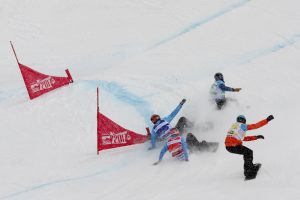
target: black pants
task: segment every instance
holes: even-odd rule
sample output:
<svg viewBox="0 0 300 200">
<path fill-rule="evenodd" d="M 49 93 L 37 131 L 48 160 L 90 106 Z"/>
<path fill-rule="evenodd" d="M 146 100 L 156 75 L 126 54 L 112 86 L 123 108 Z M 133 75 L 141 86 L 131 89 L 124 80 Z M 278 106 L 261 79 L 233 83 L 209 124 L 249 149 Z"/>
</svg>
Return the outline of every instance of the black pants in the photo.
<svg viewBox="0 0 300 200">
<path fill-rule="evenodd" d="M 251 175 L 253 168 L 254 170 L 253 159 L 253 151 L 250 149 L 242 145 L 238 145 L 240 146 L 228 147 L 226 147 L 227 151 L 229 151 L 231 153 L 243 155 L 244 161 L 244 172 L 245 176 L 247 176 Z"/>
<path fill-rule="evenodd" d="M 216 101 L 217 107 L 218 109 L 222 109 L 222 108 L 226 103 L 226 99 L 217 99 Z"/>
<path fill-rule="evenodd" d="M 175 128 L 177 128 L 181 134 L 183 133 L 185 128 L 191 128 L 193 126 L 192 122 L 191 122 L 184 117 L 181 117 L 178 121 L 176 125 L 175 124 Z"/>
</svg>

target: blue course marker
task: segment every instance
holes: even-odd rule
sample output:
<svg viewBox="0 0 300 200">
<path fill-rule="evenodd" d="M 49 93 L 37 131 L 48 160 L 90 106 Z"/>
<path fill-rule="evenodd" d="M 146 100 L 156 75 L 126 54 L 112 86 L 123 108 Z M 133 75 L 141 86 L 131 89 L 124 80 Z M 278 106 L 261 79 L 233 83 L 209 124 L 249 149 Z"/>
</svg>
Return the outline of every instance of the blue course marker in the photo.
<svg viewBox="0 0 300 200">
<path fill-rule="evenodd" d="M 251 0 L 242 0 L 238 2 L 230 5 L 215 13 L 207 17 L 188 26 L 182 30 L 177 31 L 179 32 L 174 33 L 168 37 L 165 38 L 149 47 L 147 50 L 150 50 L 157 47 L 165 44 L 181 36 L 198 28 L 205 24 L 206 24 L 228 13 L 238 8 L 243 6 Z"/>
</svg>

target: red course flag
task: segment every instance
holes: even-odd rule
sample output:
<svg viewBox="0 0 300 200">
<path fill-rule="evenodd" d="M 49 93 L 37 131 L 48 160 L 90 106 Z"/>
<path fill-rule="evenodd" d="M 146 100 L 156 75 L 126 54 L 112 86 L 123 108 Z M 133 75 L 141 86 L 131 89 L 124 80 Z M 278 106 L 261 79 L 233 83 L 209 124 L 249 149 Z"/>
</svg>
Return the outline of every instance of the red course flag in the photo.
<svg viewBox="0 0 300 200">
<path fill-rule="evenodd" d="M 102 150 L 132 145 L 146 142 L 149 138 L 149 133 L 148 131 L 148 135 L 142 135 L 126 129 L 116 123 L 104 115 L 99 112 L 98 87 L 97 90 L 97 153 Z"/>
<path fill-rule="evenodd" d="M 59 77 L 46 75 L 38 72 L 20 63 L 18 63 L 20 68 L 23 79 L 27 89 L 30 99 L 33 99 L 48 92 L 73 82 L 72 78 L 68 70 L 69 69 L 66 69 L 67 77 Z"/>
<path fill-rule="evenodd" d="M 69 73 L 68 69 L 65 70 L 67 74 L 67 77 L 60 77 L 43 74 L 32 69 L 27 66 L 24 65 L 19 62 L 15 51 L 13 46 L 11 42 L 11 46 L 15 55 L 15 57 L 19 66 L 23 79 L 29 95 L 30 99 L 33 99 L 48 92 L 73 82 L 73 80 L 70 73 Z"/>
</svg>

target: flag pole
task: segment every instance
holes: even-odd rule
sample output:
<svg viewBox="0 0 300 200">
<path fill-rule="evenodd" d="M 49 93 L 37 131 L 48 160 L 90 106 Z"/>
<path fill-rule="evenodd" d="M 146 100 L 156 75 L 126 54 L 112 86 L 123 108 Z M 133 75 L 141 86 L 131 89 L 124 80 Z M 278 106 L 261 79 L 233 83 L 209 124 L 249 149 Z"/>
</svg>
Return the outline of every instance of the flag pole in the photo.
<svg viewBox="0 0 300 200">
<path fill-rule="evenodd" d="M 19 65 L 19 61 L 16 54 L 15 50 L 11 41 L 10 42 L 11 46 L 15 56 L 17 62 Z"/>
<path fill-rule="evenodd" d="M 99 140 L 98 128 L 99 124 L 98 120 L 99 110 L 99 89 L 97 86 L 97 155 L 99 155 L 99 148 L 98 150 L 99 144 L 98 146 Z"/>
<path fill-rule="evenodd" d="M 99 88 L 97 86 L 97 112 L 99 112 Z"/>
</svg>

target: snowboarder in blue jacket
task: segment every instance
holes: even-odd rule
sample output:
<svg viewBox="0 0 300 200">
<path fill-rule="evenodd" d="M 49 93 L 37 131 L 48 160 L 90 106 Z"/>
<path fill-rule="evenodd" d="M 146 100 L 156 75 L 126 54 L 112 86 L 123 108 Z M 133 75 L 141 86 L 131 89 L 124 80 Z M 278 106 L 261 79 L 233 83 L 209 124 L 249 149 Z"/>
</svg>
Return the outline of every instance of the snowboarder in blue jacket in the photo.
<svg viewBox="0 0 300 200">
<path fill-rule="evenodd" d="M 186 99 L 182 99 L 182 100 L 177 107 L 173 110 L 171 114 L 163 118 L 160 118 L 160 116 L 156 114 L 154 114 L 151 116 L 151 120 L 154 125 L 151 132 L 151 145 L 149 148 L 149 150 L 154 149 L 156 146 L 156 141 L 158 137 L 160 140 L 164 140 L 168 139 L 171 133 L 170 132 L 171 129 L 173 128 L 170 123 L 178 113 L 181 109 L 183 105 L 186 101 Z M 182 133 L 185 127 L 189 126 L 190 122 L 184 117 L 181 117 L 177 123 L 175 127 L 178 128 L 179 132 Z"/>
<path fill-rule="evenodd" d="M 162 160 L 164 156 L 167 151 L 170 153 L 173 158 L 177 158 L 179 160 L 185 161 L 189 161 L 189 153 L 196 152 L 216 152 L 218 147 L 218 143 L 216 142 L 207 142 L 204 140 L 200 143 L 198 140 L 192 133 L 188 133 L 186 138 L 182 136 L 182 135 L 177 128 L 173 128 L 169 131 L 170 135 L 167 141 L 162 148 L 159 156 L 159 160 L 152 165 L 156 165 L 159 164 Z"/>
<path fill-rule="evenodd" d="M 224 78 L 222 73 L 219 72 L 214 75 L 215 82 L 211 87 L 211 88 L 210 92 L 212 97 L 216 103 L 217 104 L 217 108 L 220 109 L 223 107 L 226 102 L 225 93 L 227 91 L 234 92 L 238 92 L 242 89 L 240 88 L 232 88 L 225 85 Z"/>
</svg>

